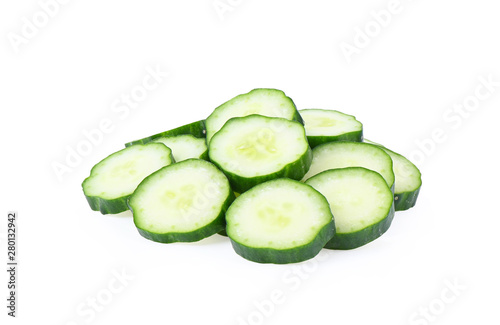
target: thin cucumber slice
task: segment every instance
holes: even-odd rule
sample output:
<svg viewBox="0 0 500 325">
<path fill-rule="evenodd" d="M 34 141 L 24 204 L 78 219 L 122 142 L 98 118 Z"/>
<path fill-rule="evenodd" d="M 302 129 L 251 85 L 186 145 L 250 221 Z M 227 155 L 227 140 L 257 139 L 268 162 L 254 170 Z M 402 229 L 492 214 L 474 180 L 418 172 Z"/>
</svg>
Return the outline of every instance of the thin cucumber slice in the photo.
<svg viewBox="0 0 500 325">
<path fill-rule="evenodd" d="M 299 114 L 291 98 L 287 97 L 283 91 L 274 89 L 254 89 L 248 93 L 239 95 L 216 108 L 206 120 L 206 131 L 207 143 L 209 143 L 216 132 L 219 131 L 228 120 L 234 117 L 240 117 L 255 114 L 273 117 L 280 117 L 296 121 L 303 123 L 302 119 Z"/>
<path fill-rule="evenodd" d="M 354 116 L 345 114 L 335 110 L 313 109 L 306 109 L 298 111 L 303 119 L 307 137 L 311 148 L 324 143 L 339 141 L 346 141 L 361 142 L 363 138 L 363 128 L 362 123 L 357 120 Z"/>
<path fill-rule="evenodd" d="M 140 234 L 144 237 L 153 241 L 164 243 L 183 242 L 194 242 L 214 234 L 224 229 L 225 225 L 224 214 L 234 198 L 234 194 L 226 177 L 212 164 L 206 161 L 198 159 L 189 159 L 161 169 L 144 179 L 139 185 L 129 201 L 129 206 L 133 213 L 134 222 Z"/>
<path fill-rule="evenodd" d="M 393 219 L 394 213 L 394 205 L 392 192 L 383 178 L 376 172 L 360 167 L 351 167 L 324 171 L 307 180 L 306 184 L 310 185 L 324 195 L 328 201 L 335 219 L 336 235 L 326 244 L 324 248 L 337 249 L 353 249 L 364 245 L 376 239 L 388 230 Z"/>
<path fill-rule="evenodd" d="M 126 147 L 137 144 L 143 144 L 148 143 L 156 139 L 163 137 L 168 137 L 182 135 L 186 134 L 190 134 L 198 138 L 205 138 L 205 120 L 201 120 L 192 123 L 181 126 L 177 128 L 166 131 L 156 134 L 147 137 L 142 139 L 132 141 L 125 144 Z"/>
<path fill-rule="evenodd" d="M 400 211 L 407 210 L 415 206 L 420 190 L 422 183 L 421 174 L 418 168 L 409 160 L 403 156 L 381 145 L 365 139 L 365 142 L 377 145 L 389 155 L 393 161 L 393 167 L 395 175 L 395 187 L 394 192 L 395 210 Z"/>
<path fill-rule="evenodd" d="M 335 224 L 326 198 L 311 187 L 300 182 L 284 178 L 263 183 L 240 195 L 229 208 L 226 215 L 227 225 L 227 233 L 237 254 L 249 260 L 261 263 L 272 263 L 281 264 L 299 262 L 309 259 L 317 255 L 324 246 L 333 236 L 335 232 Z"/>
<path fill-rule="evenodd" d="M 245 117 L 231 118 L 220 131 L 216 133 L 209 145 L 209 159 L 226 174 L 234 191 L 241 193 L 256 185 L 272 179 L 284 177 L 299 180 L 303 177 L 309 168 L 312 157 L 311 150 L 308 144 L 302 124 L 282 118 L 275 118 L 258 115 L 250 115 Z"/>
<path fill-rule="evenodd" d="M 176 162 L 179 162 L 191 158 L 196 158 L 201 159 L 208 160 L 208 149 L 204 138 L 197 138 L 192 135 L 188 134 L 189 135 L 181 135 L 169 137 L 160 137 L 152 141 L 162 143 L 169 147 L 172 151 L 173 156 Z"/>
<path fill-rule="evenodd" d="M 138 185 L 144 178 L 157 170 L 174 162 L 170 149 L 164 145 L 159 143 L 153 143 L 145 145 L 136 145 L 128 147 L 112 154 L 101 161 L 92 168 L 90 175 L 82 184 L 83 191 L 92 210 L 99 211 L 104 214 L 115 214 L 128 210 L 127 201 Z"/>
<path fill-rule="evenodd" d="M 309 170 L 302 180 L 306 180 L 319 173 L 326 170 L 349 167 L 364 167 L 375 171 L 382 175 L 390 188 L 394 188 L 394 182 L 395 178 L 392 165 L 392 161 L 389 155 L 379 147 L 370 144 L 357 142 L 332 142 L 317 146 L 313 150 L 313 158 L 311 166 Z"/>
</svg>

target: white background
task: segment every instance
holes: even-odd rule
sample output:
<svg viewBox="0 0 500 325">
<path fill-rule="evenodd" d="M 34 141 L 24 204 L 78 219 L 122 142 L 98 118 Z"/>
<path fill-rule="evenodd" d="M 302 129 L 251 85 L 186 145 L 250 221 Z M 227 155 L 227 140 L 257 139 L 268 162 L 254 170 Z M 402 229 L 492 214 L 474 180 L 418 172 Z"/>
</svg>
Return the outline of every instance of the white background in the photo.
<svg viewBox="0 0 500 325">
<path fill-rule="evenodd" d="M 18 318 L 6 317 L 7 273 L 0 272 L 1 324 L 119 324 L 499 324 L 500 289 L 498 187 L 499 146 L 495 134 L 498 128 L 500 95 L 499 6 L 492 0 L 456 1 L 402 0 L 381 28 L 371 13 L 392 8 L 389 1 L 229 1 L 232 10 L 219 15 L 212 0 L 182 1 L 71 1 L 52 9 L 52 18 L 43 12 L 38 1 L 3 1 L 0 7 L 0 92 L 2 153 L 1 158 L 1 261 L 6 260 L 6 215 L 11 209 L 19 212 Z M 232 97 L 258 87 L 271 87 L 284 90 L 300 108 L 333 108 L 352 114 L 364 123 L 366 137 L 412 158 L 422 170 L 424 183 L 416 208 L 397 214 L 390 230 L 374 243 L 352 251 L 326 251 L 311 261 L 295 265 L 262 265 L 245 260 L 234 253 L 227 238 L 216 236 L 196 243 L 164 245 L 145 240 L 137 233 L 129 213 L 112 216 L 90 211 L 80 186 L 94 164 L 129 141 L 207 117 L 213 108 Z M 103 120 L 111 123 L 110 130 L 59 178 L 52 169 L 86 141 L 84 133 L 99 127 Z M 169 74 L 133 108 L 119 110 L 115 105 L 141 85 L 149 67 Z M 359 45 L 348 61 L 340 46 Z M 449 111 L 465 101 L 471 111 Z M 488 92 L 482 85 L 481 79 L 495 83 Z M 94 299 L 101 304 L 96 312 L 87 304 Z M 269 299 L 281 292 L 283 296 L 271 306 Z M 371 28 L 368 40 L 359 33 L 367 27 Z M 128 278 L 117 283 L 116 273 L 124 273 Z M 39 27 L 26 27 L 35 19 Z"/>
</svg>

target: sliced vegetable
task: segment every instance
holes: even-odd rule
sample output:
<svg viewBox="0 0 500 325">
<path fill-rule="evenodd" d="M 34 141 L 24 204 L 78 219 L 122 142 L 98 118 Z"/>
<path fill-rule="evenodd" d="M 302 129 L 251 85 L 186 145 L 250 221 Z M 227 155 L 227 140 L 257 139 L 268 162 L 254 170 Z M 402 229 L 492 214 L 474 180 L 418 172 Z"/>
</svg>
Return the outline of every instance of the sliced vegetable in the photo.
<svg viewBox="0 0 500 325">
<path fill-rule="evenodd" d="M 185 135 L 181 135 L 169 137 L 160 137 L 152 141 L 162 143 L 169 147 L 172 151 L 173 156 L 176 162 L 179 162 L 191 158 L 197 158 L 201 159 L 208 160 L 208 149 L 204 138 L 197 138 L 192 135 L 189 134 Z"/>
<path fill-rule="evenodd" d="M 303 126 L 297 122 L 281 118 L 274 118 L 257 115 L 250 115 L 245 117 L 231 118 L 220 131 L 216 133 L 209 145 L 209 159 L 226 174 L 234 191 L 241 193 L 256 185 L 269 180 L 284 177 L 299 180 L 304 176 L 311 163 L 311 150 L 308 144 Z"/>
<path fill-rule="evenodd" d="M 422 183 L 421 174 L 418 168 L 413 163 L 403 156 L 395 152 L 388 149 L 381 145 L 365 139 L 365 142 L 377 145 L 389 155 L 393 161 L 393 167 L 395 175 L 395 187 L 394 192 L 395 210 L 400 211 L 407 210 L 415 206 Z"/>
<path fill-rule="evenodd" d="M 89 177 L 81 184 L 90 207 L 105 214 L 132 210 L 134 224 L 141 236 L 156 242 L 167 243 L 197 241 L 217 233 L 228 237 L 236 253 L 249 260 L 261 263 L 283 264 L 304 261 L 313 257 L 324 247 L 331 249 L 353 249 L 364 245 L 378 238 L 388 230 L 396 210 L 407 210 L 415 205 L 422 183 L 420 171 L 406 158 L 380 145 L 363 139 L 363 125 L 353 116 L 335 110 L 309 109 L 298 111 L 292 100 L 281 90 L 260 88 L 235 97 L 216 108 L 206 119 L 126 143 L 126 148 L 107 157 L 93 167 Z"/>
<path fill-rule="evenodd" d="M 91 171 L 90 176 L 83 181 L 82 186 L 84 193 L 91 208 L 104 214 L 115 214 L 128 210 L 127 201 L 138 185 L 144 178 L 157 170 L 174 162 L 170 149 L 164 145 L 159 143 L 152 143 L 145 145 L 137 145 L 131 146 L 114 153 L 102 160 L 93 167 Z"/>
<path fill-rule="evenodd" d="M 296 121 L 303 123 L 301 118 L 291 98 L 287 97 L 281 90 L 271 89 L 254 89 L 248 93 L 237 96 L 216 108 L 206 120 L 206 131 L 207 143 L 209 143 L 216 132 L 220 130 L 229 119 L 235 117 L 239 117 L 256 114 L 272 117 L 280 117 Z"/>
<path fill-rule="evenodd" d="M 177 128 L 166 131 L 156 134 L 147 137 L 142 139 L 132 141 L 125 144 L 126 147 L 137 144 L 143 144 L 148 143 L 158 138 L 175 136 L 189 134 L 195 137 L 200 138 L 205 138 L 205 120 L 201 120 L 185 125 L 181 126 Z"/>
<path fill-rule="evenodd" d="M 362 141 L 363 135 L 363 127 L 361 122 L 357 121 L 354 116 L 345 114 L 335 110 L 313 109 L 306 109 L 298 111 L 303 119 L 307 137 L 311 148 L 324 143 L 339 141 L 349 141 L 358 142 Z"/>
<path fill-rule="evenodd" d="M 318 254 L 324 245 L 331 239 L 335 232 L 335 226 L 328 203 L 324 197 L 311 187 L 300 182 L 289 179 L 277 179 L 256 186 L 250 190 L 240 195 L 229 208 L 226 215 L 227 225 L 227 233 L 236 252 L 241 256 L 249 260 L 261 263 L 270 263 L 283 264 L 303 261 L 311 258 Z"/>
<path fill-rule="evenodd" d="M 317 146 L 313 150 L 313 158 L 311 166 L 309 170 L 302 180 L 306 180 L 319 173 L 326 170 L 348 167 L 364 167 L 375 171 L 382 175 L 391 189 L 394 185 L 394 173 L 390 156 L 377 146 L 368 143 L 350 142 L 332 142 Z"/>
<path fill-rule="evenodd" d="M 139 185 L 129 200 L 129 206 L 133 213 L 134 222 L 140 234 L 145 238 L 161 243 L 184 242 L 194 242 L 214 234 L 224 229 L 225 225 L 224 214 L 234 198 L 234 194 L 229 185 L 227 178 L 212 164 L 206 161 L 198 159 L 189 159 L 161 169 L 144 179 Z"/>
<path fill-rule="evenodd" d="M 325 248 L 336 249 L 351 249 L 359 247 L 378 238 L 389 229 L 394 213 L 393 194 L 384 179 L 377 172 L 361 167 L 352 167 L 324 171 L 308 179 L 306 183 L 314 188 L 324 195 L 328 201 L 335 219 L 336 235 L 326 244 Z"/>
</svg>

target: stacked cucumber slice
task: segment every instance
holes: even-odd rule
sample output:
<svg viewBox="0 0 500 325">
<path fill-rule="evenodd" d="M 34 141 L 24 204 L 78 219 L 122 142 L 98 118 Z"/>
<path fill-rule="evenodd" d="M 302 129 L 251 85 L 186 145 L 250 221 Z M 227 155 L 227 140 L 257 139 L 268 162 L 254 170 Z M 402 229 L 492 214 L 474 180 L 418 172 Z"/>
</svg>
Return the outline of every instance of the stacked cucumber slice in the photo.
<svg viewBox="0 0 500 325">
<path fill-rule="evenodd" d="M 93 210 L 97 210 L 104 214 L 115 214 L 128 210 L 127 201 L 141 181 L 147 176 L 159 169 L 174 162 L 171 150 L 163 144 L 152 143 L 144 145 L 137 145 L 126 148 L 114 153 L 94 166 L 92 169 L 89 177 L 85 179 L 82 185 L 84 193 L 90 206 Z"/>
<path fill-rule="evenodd" d="M 140 183 L 129 201 L 129 206 L 133 213 L 134 222 L 141 235 L 151 240 L 164 243 L 197 241 L 221 231 L 225 228 L 225 212 L 234 199 L 234 194 L 225 175 L 212 164 L 203 160 L 195 159 L 189 159 L 178 163 L 164 167 L 146 178 Z"/>
<path fill-rule="evenodd" d="M 376 172 L 362 167 L 349 167 L 337 169 L 330 169 L 320 173 L 307 180 L 306 183 L 316 189 L 326 197 L 334 214 L 337 234 L 326 244 L 325 248 L 340 249 L 350 249 L 359 247 L 379 237 L 388 230 L 394 215 L 394 209 L 393 194 L 383 177 Z"/>
<path fill-rule="evenodd" d="M 395 211 L 406 210 L 415 205 L 421 186 L 421 175 L 417 167 L 404 157 L 376 143 L 363 139 L 363 125 L 353 116 L 335 110 L 307 109 L 298 111 L 293 101 L 278 89 L 254 89 L 248 93 L 237 96 L 216 108 L 206 119 L 126 143 L 126 148 L 112 154 L 94 166 L 82 185 L 84 193 L 91 208 L 104 214 L 132 211 L 134 224 L 143 237 L 156 242 L 165 243 L 197 241 L 217 233 L 228 236 L 236 253 L 246 259 L 257 262 L 282 264 L 300 262 L 314 257 L 323 249 L 354 249 L 373 241 L 385 233 L 390 227 Z"/>
<path fill-rule="evenodd" d="M 224 172 L 228 178 L 234 191 L 241 193 L 257 185 L 266 181 L 284 177 L 299 180 L 305 175 L 311 165 L 312 153 L 307 141 L 303 125 L 297 122 L 281 118 L 274 118 L 253 114 L 248 116 L 233 118 L 227 121 L 224 125 L 212 138 L 209 145 L 209 159 Z M 291 143 L 290 139 L 295 139 Z"/>
<path fill-rule="evenodd" d="M 325 197 L 311 187 L 301 182 L 285 178 L 280 178 L 257 185 L 238 197 L 228 210 L 226 215 L 227 227 L 227 233 L 236 252 L 243 257 L 250 260 L 263 263 L 286 263 L 299 262 L 314 257 L 335 234 L 335 225 L 329 205 Z"/>
</svg>

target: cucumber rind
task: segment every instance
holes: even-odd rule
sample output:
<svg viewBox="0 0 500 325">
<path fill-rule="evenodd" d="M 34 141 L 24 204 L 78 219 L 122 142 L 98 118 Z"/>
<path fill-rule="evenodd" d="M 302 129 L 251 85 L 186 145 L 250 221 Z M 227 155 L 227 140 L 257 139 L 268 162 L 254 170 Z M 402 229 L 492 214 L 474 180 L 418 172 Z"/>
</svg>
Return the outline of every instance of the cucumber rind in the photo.
<svg viewBox="0 0 500 325">
<path fill-rule="evenodd" d="M 105 199 L 95 196 L 89 196 L 85 195 L 88 203 L 92 210 L 101 212 L 103 214 L 115 214 L 123 212 L 129 210 L 127 202 L 130 195 L 128 195 L 113 199 L 109 200 L 110 199 Z"/>
<path fill-rule="evenodd" d="M 155 177 L 157 173 L 162 173 L 166 167 L 170 167 L 179 168 L 179 165 L 186 164 L 196 161 L 212 165 L 215 171 L 215 166 L 209 162 L 200 159 L 190 158 L 174 165 L 167 166 L 146 177 L 137 188 L 128 203 L 128 207 L 132 212 L 134 219 L 134 223 L 140 235 L 147 239 L 161 243 L 190 242 L 195 242 L 213 235 L 225 229 L 226 222 L 225 219 L 225 213 L 235 198 L 235 194 L 231 189 L 228 182 L 227 190 L 228 190 L 224 201 L 220 207 L 219 214 L 209 223 L 191 231 L 183 232 L 170 232 L 160 233 L 148 230 L 139 225 L 138 219 L 141 216 L 133 212 L 140 209 L 135 209 L 132 197 L 134 195 L 139 192 L 141 187 Z M 222 173 L 217 168 L 217 172 Z"/>
<path fill-rule="evenodd" d="M 137 144 L 145 144 L 153 141 L 158 138 L 175 136 L 179 135 L 190 134 L 198 138 L 204 138 L 206 133 L 205 128 L 205 120 L 202 120 L 194 122 L 176 128 L 158 133 L 141 139 L 131 141 L 125 144 L 126 147 Z"/>
<path fill-rule="evenodd" d="M 262 263 L 285 264 L 301 262 L 312 258 L 316 256 L 326 244 L 335 234 L 335 229 L 332 224 L 328 224 L 323 226 L 311 243 L 310 242 L 301 246 L 285 249 L 278 249 L 259 247 L 250 247 L 236 241 L 229 236 L 232 246 L 236 253 L 246 259 L 255 262 Z"/>
<path fill-rule="evenodd" d="M 226 227 L 223 227 L 225 228 L 217 233 L 220 235 L 226 237 L 228 237 L 226 230 Z M 236 198 L 241 195 L 241 194 L 237 192 L 233 192 L 235 196 L 235 198 Z"/>
<path fill-rule="evenodd" d="M 308 170 L 312 160 L 312 152 L 309 147 L 306 152 L 297 160 L 285 166 L 277 172 L 265 175 L 253 177 L 244 177 L 226 170 L 216 162 L 211 162 L 224 172 L 228 178 L 233 190 L 237 192 L 242 193 L 259 184 L 279 178 L 288 178 L 296 180 L 300 180 Z"/>
<path fill-rule="evenodd" d="M 414 191 L 408 192 L 399 193 L 395 193 L 394 196 L 395 210 L 398 211 L 404 211 L 409 209 L 415 206 L 417 201 L 417 199 L 420 191 L 420 187 Z"/>
<path fill-rule="evenodd" d="M 269 88 L 256 88 L 247 93 L 242 94 L 238 95 L 227 101 L 215 108 L 205 121 L 207 143 L 209 143 L 214 135 L 221 129 L 224 124 L 217 126 L 212 125 L 212 120 L 218 118 L 218 114 L 225 109 L 230 105 L 236 101 L 246 98 L 251 98 L 252 95 L 259 92 L 268 92 L 277 95 L 283 99 L 293 110 L 293 114 L 287 119 L 291 120 L 296 121 L 303 125 L 304 122 L 297 109 L 295 104 L 291 98 L 286 95 L 283 91 L 277 89 Z M 239 117 L 246 116 L 251 114 L 245 115 L 235 115 L 231 117 Z M 276 117 L 271 115 L 261 114 L 262 115 L 272 117 Z"/>
<path fill-rule="evenodd" d="M 307 138 L 311 147 L 312 148 L 316 148 L 315 147 L 325 143 L 334 142 L 344 141 L 351 142 L 362 142 L 363 136 L 363 131 L 352 131 L 354 132 L 345 133 L 340 135 L 334 136 L 307 136 Z"/>
<path fill-rule="evenodd" d="M 296 160 L 285 165 L 279 170 L 268 174 L 250 177 L 246 177 L 230 171 L 223 167 L 223 163 L 216 161 L 219 160 L 211 155 L 211 149 L 214 145 L 215 141 L 211 141 L 209 145 L 209 160 L 221 170 L 222 170 L 229 180 L 232 188 L 235 192 L 242 193 L 257 185 L 273 179 L 282 178 L 289 178 L 295 180 L 300 180 L 306 174 L 309 169 L 313 159 L 312 150 L 308 144 L 304 129 L 302 136 L 306 145 L 306 151 Z M 242 117 L 237 117 L 229 119 L 221 130 L 234 122 L 257 117 L 264 119 L 269 119 L 282 120 L 291 123 L 296 123 L 302 126 L 299 122 L 284 119 L 264 116 L 253 114 Z M 214 138 L 222 136 L 222 132 L 219 132 L 214 135 Z"/>
<path fill-rule="evenodd" d="M 128 201 L 130 197 L 133 193 L 119 197 L 110 199 L 101 197 L 96 195 L 87 195 L 85 189 L 85 185 L 88 180 L 92 178 L 98 165 L 107 159 L 116 154 L 118 154 L 122 151 L 128 149 L 126 148 L 118 151 L 106 157 L 91 168 L 90 175 L 82 182 L 82 188 L 87 201 L 90 207 L 94 211 L 98 211 L 104 214 L 117 214 L 129 210 Z M 169 150 L 169 161 L 167 165 L 169 165 L 175 162 L 170 149 L 164 145 L 160 144 L 164 147 Z"/>
</svg>

